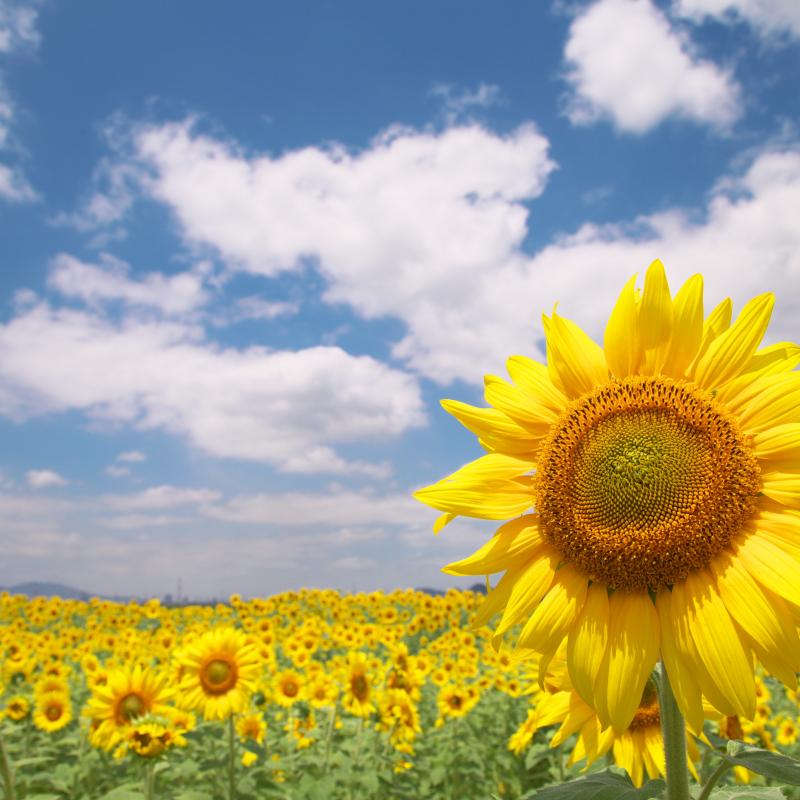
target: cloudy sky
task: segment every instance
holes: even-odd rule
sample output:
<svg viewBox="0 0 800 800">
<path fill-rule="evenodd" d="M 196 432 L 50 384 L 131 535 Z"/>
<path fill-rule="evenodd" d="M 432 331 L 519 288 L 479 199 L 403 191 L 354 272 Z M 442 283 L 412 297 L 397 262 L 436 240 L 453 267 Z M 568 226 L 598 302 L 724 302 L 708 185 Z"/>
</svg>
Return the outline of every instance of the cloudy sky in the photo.
<svg viewBox="0 0 800 800">
<path fill-rule="evenodd" d="M 474 439 L 438 407 L 443 396 L 480 404 L 483 374 L 502 373 L 509 354 L 543 357 L 540 314 L 554 306 L 598 337 L 622 282 L 660 256 L 674 288 L 696 270 L 705 273 L 707 309 L 729 294 L 737 305 L 767 288 L 779 292 L 771 339 L 797 339 L 800 289 L 800 4 L 794 0 L 599 0 L 592 2 L 410 0 L 397 6 L 366 0 L 273 3 L 0 1 L 0 584 L 57 580 L 93 592 L 146 595 L 182 592 L 193 597 L 265 594 L 306 585 L 356 589 L 454 585 L 438 567 L 472 550 L 495 525 L 458 521 L 434 538 L 435 512 L 412 501 L 410 493 L 480 454 Z"/>
</svg>

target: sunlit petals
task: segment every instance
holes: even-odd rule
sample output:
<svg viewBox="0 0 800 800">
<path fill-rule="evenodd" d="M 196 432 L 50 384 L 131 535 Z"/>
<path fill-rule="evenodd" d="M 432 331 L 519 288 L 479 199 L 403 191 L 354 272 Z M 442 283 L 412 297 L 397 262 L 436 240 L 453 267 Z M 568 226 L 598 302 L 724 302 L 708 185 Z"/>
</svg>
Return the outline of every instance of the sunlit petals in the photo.
<svg viewBox="0 0 800 800">
<path fill-rule="evenodd" d="M 771 315 L 775 296 L 771 293 L 765 293 L 749 301 L 743 308 L 734 324 L 710 344 L 707 351 L 699 361 L 692 377 L 703 388 L 712 389 L 737 376 L 743 369 L 756 351 L 766 331 Z"/>
<path fill-rule="evenodd" d="M 638 324 L 639 316 L 637 293 L 635 287 L 637 276 L 633 275 L 627 282 L 620 295 L 607 323 L 604 336 L 604 353 L 609 370 L 615 377 L 620 378 L 637 374 L 640 361 L 640 354 Z"/>
<path fill-rule="evenodd" d="M 598 715 L 604 724 L 610 724 L 617 733 L 624 730 L 630 723 L 637 708 L 645 685 L 659 656 L 659 619 L 648 593 L 615 592 L 609 599 L 609 629 L 607 649 L 595 683 L 594 694 Z"/>
<path fill-rule="evenodd" d="M 667 357 L 661 369 L 664 374 L 677 378 L 683 377 L 699 349 L 703 331 L 703 277 L 697 273 L 687 280 L 677 293 L 673 303 L 673 321 L 671 341 Z"/>
<path fill-rule="evenodd" d="M 567 647 L 567 664 L 571 681 L 578 694 L 588 703 L 593 703 L 594 683 L 606 651 L 608 636 L 609 605 L 607 588 L 602 584 L 593 583 L 587 590 L 586 600 L 576 622 L 572 627 L 569 635 Z"/>
<path fill-rule="evenodd" d="M 656 259 L 647 270 L 642 294 L 639 319 L 639 339 L 644 358 L 640 372 L 644 375 L 656 375 L 661 372 L 670 348 L 673 326 L 673 305 L 663 265 L 660 261 Z"/>
<path fill-rule="evenodd" d="M 578 325 L 554 312 L 551 318 L 544 317 L 544 323 L 547 340 L 547 351 L 548 367 L 553 383 L 562 389 L 568 398 L 575 398 L 591 390 L 608 379 L 608 369 L 603 351 Z"/>
</svg>

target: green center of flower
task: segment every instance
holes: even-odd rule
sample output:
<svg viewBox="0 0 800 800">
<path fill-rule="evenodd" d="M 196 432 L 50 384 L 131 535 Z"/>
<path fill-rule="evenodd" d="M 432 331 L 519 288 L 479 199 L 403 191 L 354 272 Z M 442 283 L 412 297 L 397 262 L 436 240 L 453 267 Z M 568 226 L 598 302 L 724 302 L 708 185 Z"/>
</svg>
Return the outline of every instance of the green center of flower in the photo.
<svg viewBox="0 0 800 800">
<path fill-rule="evenodd" d="M 225 658 L 217 657 L 207 662 L 201 671 L 201 681 L 206 692 L 212 694 L 223 694 L 229 691 L 236 684 L 237 678 L 237 673 L 235 664 Z"/>
<path fill-rule="evenodd" d="M 146 709 L 146 705 L 143 699 L 139 694 L 132 693 L 125 696 L 119 704 L 119 713 L 123 720 L 127 722 L 145 713 Z"/>
<path fill-rule="evenodd" d="M 541 449 L 536 478 L 536 504 L 542 531 L 568 561 L 613 589 L 654 590 L 684 580 L 690 571 L 705 567 L 737 534 L 754 511 L 761 477 L 753 452 L 733 419 L 708 395 L 671 379 L 635 377 L 609 383 L 571 403 Z"/>
</svg>

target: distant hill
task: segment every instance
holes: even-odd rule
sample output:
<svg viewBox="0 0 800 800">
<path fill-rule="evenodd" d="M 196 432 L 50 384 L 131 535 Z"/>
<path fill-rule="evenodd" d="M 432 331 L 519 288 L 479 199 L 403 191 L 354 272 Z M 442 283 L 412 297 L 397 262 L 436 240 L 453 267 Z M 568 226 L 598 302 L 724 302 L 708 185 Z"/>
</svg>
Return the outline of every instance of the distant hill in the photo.
<svg viewBox="0 0 800 800">
<path fill-rule="evenodd" d="M 90 599 L 93 595 L 86 592 L 63 584 L 48 582 L 27 582 L 8 587 L 0 587 L 0 591 L 4 590 L 12 594 L 21 594 L 30 597 L 35 597 L 39 596 L 46 597 L 58 596 L 64 599 L 72 599 L 85 601 Z"/>
</svg>

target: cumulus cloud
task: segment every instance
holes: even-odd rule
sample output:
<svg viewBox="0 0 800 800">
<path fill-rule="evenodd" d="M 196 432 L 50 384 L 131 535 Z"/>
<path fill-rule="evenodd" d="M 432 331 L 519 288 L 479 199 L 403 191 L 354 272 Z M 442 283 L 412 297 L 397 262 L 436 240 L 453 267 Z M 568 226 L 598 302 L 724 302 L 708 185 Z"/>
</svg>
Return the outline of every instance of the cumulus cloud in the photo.
<svg viewBox="0 0 800 800">
<path fill-rule="evenodd" d="M 677 14 L 698 21 L 707 18 L 712 18 L 725 22 L 743 21 L 753 26 L 762 35 L 774 40 L 775 35 L 787 34 L 793 37 L 800 37 L 800 4 L 795 0 L 675 0 L 674 9 Z"/>
<path fill-rule="evenodd" d="M 674 116 L 719 127 L 728 127 L 740 114 L 740 90 L 729 72 L 695 55 L 686 36 L 673 28 L 663 13 L 649 0 L 599 0 L 574 19 L 571 25 L 564 53 L 567 67 L 566 78 L 572 87 L 567 104 L 567 114 L 574 124 L 589 124 L 601 119 L 610 119 L 619 130 L 636 134 L 644 133 L 668 118 Z"/>
<path fill-rule="evenodd" d="M 26 474 L 26 481 L 31 488 L 38 489 L 47 488 L 53 486 L 64 486 L 69 482 L 56 472 L 48 469 L 41 470 L 29 470 Z"/>
<path fill-rule="evenodd" d="M 346 304 L 362 319 L 385 317 L 401 319 L 406 331 L 393 345 L 392 354 L 420 374 L 443 384 L 459 379 L 477 383 L 485 372 L 498 372 L 508 354 L 523 352 L 542 357 L 540 312 L 561 301 L 562 313 L 574 316 L 601 338 L 606 314 L 625 279 L 657 257 L 665 259 L 674 284 L 698 269 L 704 271 L 710 298 L 731 295 L 739 303 L 766 287 L 782 287 L 798 270 L 800 235 L 792 211 L 800 206 L 800 149 L 788 146 L 755 154 L 744 168 L 735 168 L 710 190 L 703 208 L 666 208 L 662 213 L 600 226 L 589 223 L 530 255 L 523 245 L 536 216 L 522 204 L 541 194 L 552 166 L 546 141 L 529 125 L 503 137 L 473 126 L 438 134 L 394 132 L 357 157 L 311 148 L 274 157 L 247 157 L 230 144 L 194 134 L 189 123 L 144 129 L 139 135 L 140 155 L 151 173 L 150 192 L 167 205 L 179 221 L 187 246 L 212 248 L 232 267 L 266 275 L 305 268 L 309 260 L 326 280 L 325 301 Z M 800 308 L 791 293 L 780 297 L 772 332 L 792 339 L 791 320 Z M 295 454 L 298 458 L 327 460 L 328 453 L 307 448 Z M 197 183 L 209 186 L 198 202 Z"/>
<path fill-rule="evenodd" d="M 274 351 L 263 348 L 224 349 L 206 341 L 195 328 L 164 321 L 125 319 L 118 322 L 84 311 L 57 309 L 41 302 L 0 325 L 0 414 L 20 420 L 42 413 L 79 410 L 96 420 L 130 424 L 142 429 L 161 429 L 187 437 L 193 445 L 211 455 L 266 462 L 290 471 L 339 472 L 346 463 L 333 447 L 338 443 L 387 440 L 425 422 L 419 385 L 411 376 L 367 356 L 353 356 L 337 347 L 314 347 L 293 351 Z"/>
<path fill-rule="evenodd" d="M 485 109 L 500 104 L 503 100 L 503 94 L 501 89 L 498 85 L 481 82 L 474 90 L 460 89 L 450 83 L 435 83 L 430 90 L 430 95 L 439 99 L 442 104 L 442 114 L 447 124 L 451 126 L 470 117 L 476 110 Z"/>
<path fill-rule="evenodd" d="M 203 276 L 195 273 L 185 272 L 170 276 L 156 272 L 148 273 L 136 278 L 131 278 L 129 265 L 109 254 L 101 253 L 98 264 L 87 263 L 65 253 L 60 253 L 53 259 L 48 278 L 48 286 L 66 297 L 79 299 L 90 305 L 118 301 L 134 307 L 152 308 L 166 315 L 184 314 L 202 306 L 208 301 L 209 295 L 203 287 Z"/>
<path fill-rule="evenodd" d="M 162 509 L 188 505 L 201 505 L 218 500 L 221 495 L 219 491 L 208 489 L 196 489 L 177 487 L 169 485 L 159 485 L 136 493 L 124 495 L 110 495 L 102 499 L 102 503 L 112 509 L 120 511 Z"/>
</svg>

